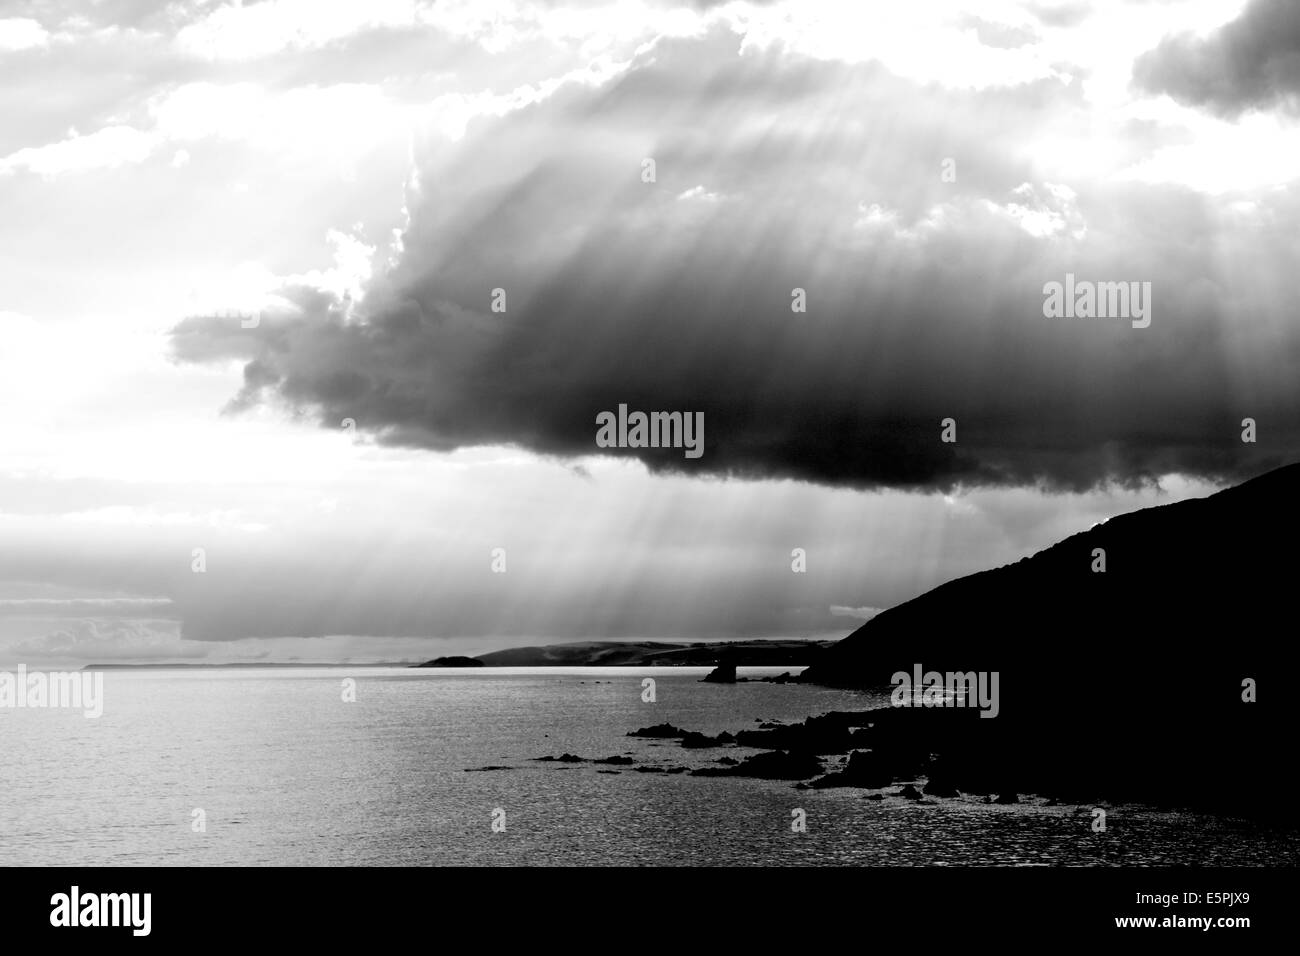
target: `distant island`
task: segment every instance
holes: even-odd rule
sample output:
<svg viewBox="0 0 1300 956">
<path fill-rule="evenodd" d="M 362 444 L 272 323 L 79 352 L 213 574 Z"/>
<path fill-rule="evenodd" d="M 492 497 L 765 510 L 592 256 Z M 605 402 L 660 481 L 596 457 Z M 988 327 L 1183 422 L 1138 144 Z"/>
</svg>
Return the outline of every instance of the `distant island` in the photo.
<svg viewBox="0 0 1300 956">
<path fill-rule="evenodd" d="M 810 666 L 824 650 L 836 642 L 830 641 L 788 639 L 697 642 L 688 643 L 591 641 L 515 648 L 486 653 L 475 657 L 440 657 L 412 667 L 652 666 L 712 666 L 723 664 L 733 666 Z"/>
</svg>

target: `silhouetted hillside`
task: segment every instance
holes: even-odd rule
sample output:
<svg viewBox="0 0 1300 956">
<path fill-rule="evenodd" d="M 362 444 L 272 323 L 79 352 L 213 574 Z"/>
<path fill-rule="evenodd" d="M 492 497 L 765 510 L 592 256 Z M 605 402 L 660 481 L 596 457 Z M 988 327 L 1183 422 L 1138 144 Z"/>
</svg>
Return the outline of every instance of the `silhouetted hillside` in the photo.
<svg viewBox="0 0 1300 956">
<path fill-rule="evenodd" d="M 1292 552 L 1297 536 L 1300 465 L 1290 465 L 1211 496 L 1119 516 L 1014 564 L 955 580 L 875 617 L 819 657 L 800 679 L 839 686 L 887 685 L 895 671 L 998 671 L 1001 713 L 997 719 L 951 720 L 947 768 L 967 783 L 984 774 L 1010 789 L 1071 792 L 1248 805 L 1280 797 L 1274 770 L 1292 745 L 1295 723 L 1288 701 L 1295 657 L 1293 603 L 1298 579 Z M 1243 679 L 1257 681 L 1258 703 L 1243 703 Z M 1104 549 L 1105 572 L 1094 572 L 1094 549 Z"/>
</svg>

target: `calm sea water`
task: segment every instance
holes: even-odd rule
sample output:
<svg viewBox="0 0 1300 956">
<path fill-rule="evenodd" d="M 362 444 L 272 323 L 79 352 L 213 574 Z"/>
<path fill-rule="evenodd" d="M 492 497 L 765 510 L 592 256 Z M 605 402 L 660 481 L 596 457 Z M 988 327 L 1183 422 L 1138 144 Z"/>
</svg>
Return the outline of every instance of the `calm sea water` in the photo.
<svg viewBox="0 0 1300 956">
<path fill-rule="evenodd" d="M 1300 857 L 1297 832 L 1265 830 L 1242 821 L 1121 806 L 1109 807 L 1106 833 L 1093 833 L 1087 809 L 1029 804 L 1005 807 L 960 798 L 927 805 L 894 798 L 873 802 L 854 790 L 797 791 L 787 782 L 644 774 L 622 768 L 537 763 L 529 758 L 571 752 L 587 758 L 629 753 L 641 764 L 705 766 L 738 749 L 685 751 L 676 745 L 625 737 L 629 730 L 662 722 L 711 733 L 754 726 L 756 719 L 796 720 L 827 710 L 861 708 L 879 701 L 870 695 L 797 685 L 701 683 L 705 668 L 604 668 L 453 670 L 355 668 L 106 671 L 104 715 L 97 720 L 60 710 L 0 710 L 0 863 L 10 864 L 133 865 L 741 864 L 745 865 L 836 864 L 1296 864 Z M 657 680 L 657 702 L 641 702 L 641 679 Z M 807 833 L 791 832 L 793 809 L 807 811 Z M 343 702 L 343 679 L 356 680 L 356 702 Z M 505 833 L 492 832 L 495 809 L 505 810 Z M 206 830 L 194 832 L 195 809 L 204 810 Z M 502 764 L 511 770 L 466 773 L 466 769 Z M 780 671 L 752 668 L 750 676 Z"/>
</svg>

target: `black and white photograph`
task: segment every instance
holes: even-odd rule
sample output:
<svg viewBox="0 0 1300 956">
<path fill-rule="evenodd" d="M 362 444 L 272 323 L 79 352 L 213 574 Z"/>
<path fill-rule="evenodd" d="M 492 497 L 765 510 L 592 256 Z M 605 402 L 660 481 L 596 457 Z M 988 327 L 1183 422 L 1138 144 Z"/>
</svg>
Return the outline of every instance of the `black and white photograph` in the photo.
<svg viewBox="0 0 1300 956">
<path fill-rule="evenodd" d="M 1059 906 L 1047 942 L 1095 929 L 1108 939 L 1241 941 L 1264 926 L 1262 886 L 1300 864 L 1295 798 L 1296 546 L 1300 523 L 1300 1 L 1265 0 L 0 0 L 0 888 L 0 919 L 58 944 L 202 942 L 200 899 L 286 892 L 284 907 L 383 906 L 375 886 L 405 885 L 406 913 L 455 923 L 453 895 L 521 879 L 558 920 L 579 893 L 723 913 L 727 883 L 755 922 L 823 873 L 921 926 L 949 899 L 977 900 L 998 934 Z"/>
</svg>

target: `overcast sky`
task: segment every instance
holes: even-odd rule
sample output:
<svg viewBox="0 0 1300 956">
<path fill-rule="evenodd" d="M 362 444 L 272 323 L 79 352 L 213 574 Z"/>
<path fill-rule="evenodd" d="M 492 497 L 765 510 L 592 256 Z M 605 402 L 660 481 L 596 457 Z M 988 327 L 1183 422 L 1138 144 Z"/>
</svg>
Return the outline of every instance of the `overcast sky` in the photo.
<svg viewBox="0 0 1300 956">
<path fill-rule="evenodd" d="M 1212 490 L 1292 459 L 1299 442 L 1300 5 L 1288 0 L 983 0 L 977 3 L 443 2 L 10 2 L 0 7 L 0 531 L 0 660 L 45 665 L 103 660 L 402 659 L 580 638 L 841 637 L 871 615 L 956 576 L 1015 560 L 1111 515 Z M 618 408 L 703 412 L 705 451 L 597 449 L 595 415 Z M 1043 316 L 1043 286 L 1070 273 L 1083 280 L 1151 282 L 1152 323 Z M 1241 442 L 1242 418 L 1257 419 L 1258 442 Z M 957 443 L 940 442 L 942 419 L 956 420 Z M 792 573 L 792 549 L 807 551 L 807 573 Z M 491 571 L 494 548 L 505 549 L 506 573 Z"/>
</svg>

